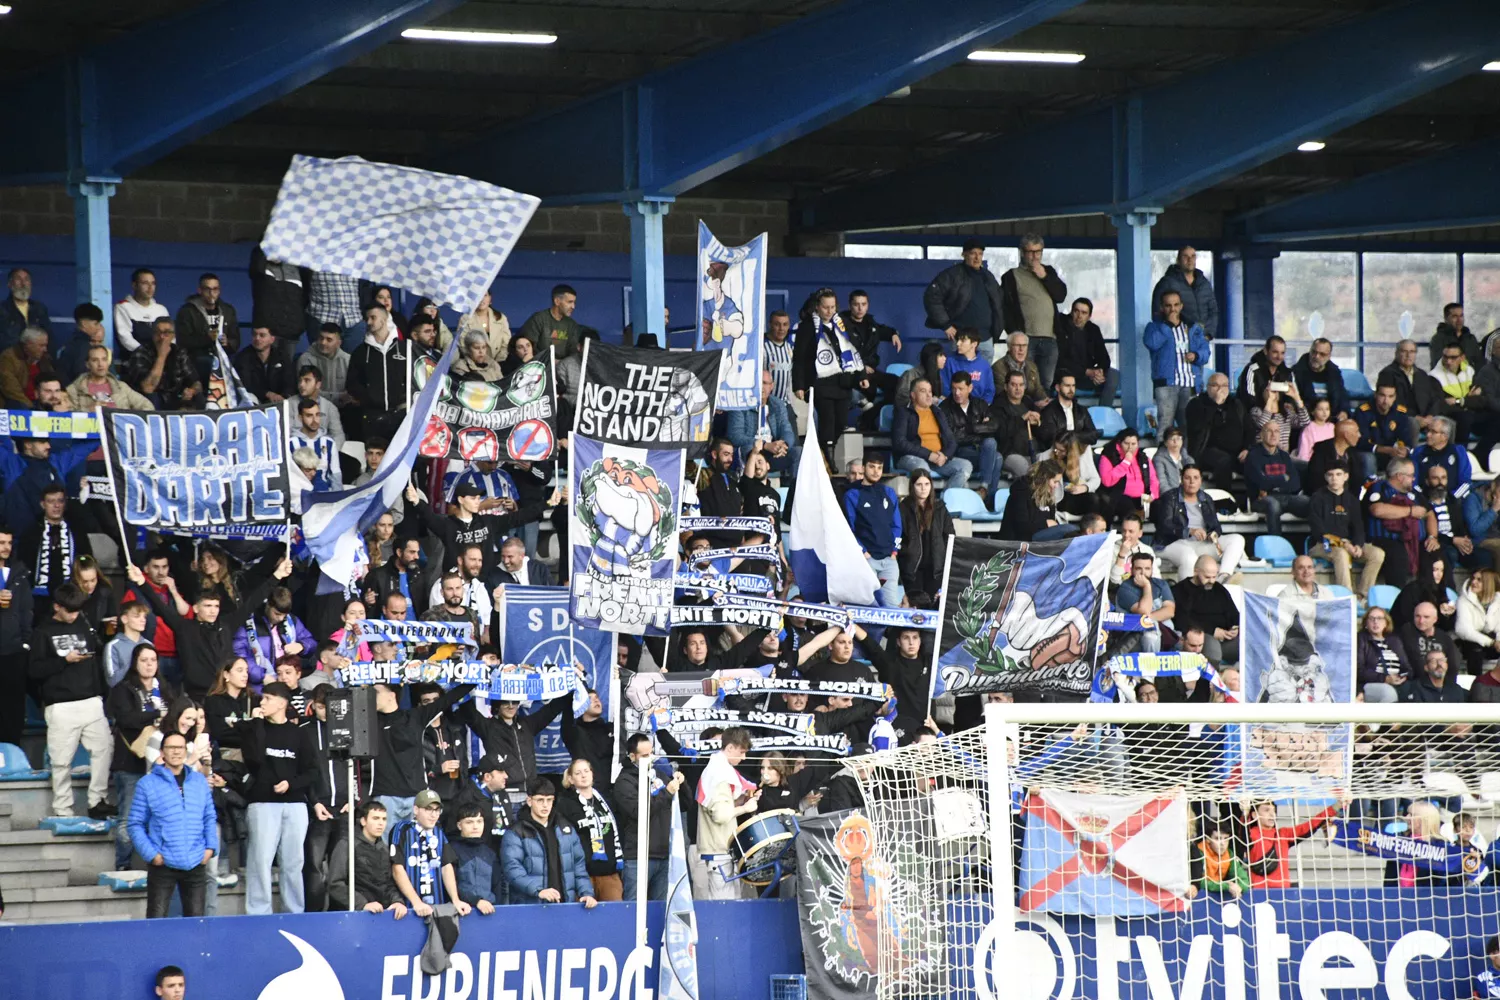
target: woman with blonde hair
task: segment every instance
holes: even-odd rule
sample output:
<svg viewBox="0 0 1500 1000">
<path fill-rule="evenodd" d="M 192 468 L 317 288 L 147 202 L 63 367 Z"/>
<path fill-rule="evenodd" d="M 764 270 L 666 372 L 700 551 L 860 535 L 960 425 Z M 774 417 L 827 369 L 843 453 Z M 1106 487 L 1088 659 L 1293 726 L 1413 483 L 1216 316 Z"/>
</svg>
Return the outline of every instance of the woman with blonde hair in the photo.
<svg viewBox="0 0 1500 1000">
<path fill-rule="evenodd" d="M 592 763 L 580 757 L 572 762 L 562 776 L 563 790 L 556 796 L 556 807 L 560 817 L 570 823 L 583 848 L 588 874 L 594 888 L 594 896 L 601 901 L 620 901 L 623 897 L 623 852 L 620 846 L 619 827 L 613 808 L 605 796 L 594 785 L 595 778 Z M 559 828 L 558 836 L 567 835 Z"/>
<path fill-rule="evenodd" d="M 1011 490 L 1002 521 L 1000 537 L 1008 540 L 1029 542 L 1065 538 L 1078 533 L 1078 526 L 1061 523 L 1058 505 L 1063 497 L 1063 471 L 1058 462 L 1049 458 L 1039 462 L 1031 468 L 1025 481 L 1017 483 Z"/>
<path fill-rule="evenodd" d="M 200 549 L 194 565 L 198 582 L 198 595 L 215 595 L 220 599 L 220 616 L 229 616 L 236 608 L 240 593 L 231 570 L 229 556 L 220 546 L 205 543 Z"/>
<path fill-rule="evenodd" d="M 1455 641 L 1471 674 L 1478 675 L 1485 671 L 1485 661 L 1500 656 L 1500 575 L 1489 569 L 1482 569 L 1472 574 L 1458 599 L 1455 626 Z"/>
<path fill-rule="evenodd" d="M 1097 495 L 1101 485 L 1100 477 L 1094 462 L 1092 449 L 1071 430 L 1058 435 L 1053 448 L 1053 459 L 1062 466 L 1064 478 L 1064 495 L 1058 508 L 1069 514 L 1080 516 L 1100 512 L 1102 507 Z"/>
<path fill-rule="evenodd" d="M 1445 886 L 1462 883 L 1463 875 L 1451 876 L 1445 872 L 1433 872 L 1421 863 L 1407 858 L 1386 860 L 1383 886 L 1405 888 Z M 1417 841 L 1445 844 L 1441 835 L 1441 813 L 1433 803 L 1428 801 L 1413 801 L 1408 808 L 1406 818 L 1408 829 L 1406 835 Z"/>
</svg>

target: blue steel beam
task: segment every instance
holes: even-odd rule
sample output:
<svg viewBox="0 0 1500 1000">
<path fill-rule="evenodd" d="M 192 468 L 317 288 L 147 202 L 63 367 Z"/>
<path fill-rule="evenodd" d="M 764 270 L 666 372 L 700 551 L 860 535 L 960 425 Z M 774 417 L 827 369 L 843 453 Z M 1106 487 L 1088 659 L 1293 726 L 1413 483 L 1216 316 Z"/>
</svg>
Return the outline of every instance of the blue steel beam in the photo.
<svg viewBox="0 0 1500 1000">
<path fill-rule="evenodd" d="M 153 23 L 31 77 L 16 86 L 10 99 L 44 125 L 34 141 L 8 144 L 0 152 L 0 181 L 11 183 L 105 175 L 126 176 L 196 138 L 310 82 L 357 57 L 396 38 L 404 28 L 423 23 L 460 5 L 460 0 L 298 0 L 216 0 L 181 15 Z M 212 53 L 199 58 L 174 58 L 181 52 Z"/>
<path fill-rule="evenodd" d="M 998 42 L 1076 5 L 1082 0 L 926 0 L 849 0 L 751 38 L 707 53 L 548 114 L 504 128 L 472 143 L 443 152 L 435 166 L 541 195 L 553 204 L 636 200 L 653 196 L 676 196 L 966 58 L 970 50 Z"/>
<path fill-rule="evenodd" d="M 1254 242 L 1290 242 L 1323 238 L 1454 228 L 1500 223 L 1500 136 L 1281 202 L 1237 217 L 1230 225 Z"/>
<path fill-rule="evenodd" d="M 1490 0 L 1414 0 L 1242 59 L 1134 95 L 1113 105 L 993 141 L 936 162 L 827 194 L 802 205 L 799 220 L 808 228 L 851 231 L 1080 214 L 1120 214 L 1139 204 L 1170 204 L 1285 153 L 1304 140 L 1324 137 L 1479 69 L 1500 47 L 1500 5 Z"/>
</svg>

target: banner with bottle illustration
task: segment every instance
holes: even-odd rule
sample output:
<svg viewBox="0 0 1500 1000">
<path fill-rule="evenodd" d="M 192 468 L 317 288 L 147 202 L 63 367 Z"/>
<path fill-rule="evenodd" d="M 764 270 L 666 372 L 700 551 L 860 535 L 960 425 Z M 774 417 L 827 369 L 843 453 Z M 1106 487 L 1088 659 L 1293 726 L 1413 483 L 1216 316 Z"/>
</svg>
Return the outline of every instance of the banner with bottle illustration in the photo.
<svg viewBox="0 0 1500 1000">
<path fill-rule="evenodd" d="M 522 364 L 499 383 L 446 375 L 421 438 L 420 455 L 430 458 L 459 458 L 466 462 L 510 460 L 536 462 L 552 459 L 557 447 L 554 353 L 550 348 L 545 356 Z M 429 358 L 414 362 L 413 377 L 418 390 L 424 386 L 435 365 Z"/>
</svg>

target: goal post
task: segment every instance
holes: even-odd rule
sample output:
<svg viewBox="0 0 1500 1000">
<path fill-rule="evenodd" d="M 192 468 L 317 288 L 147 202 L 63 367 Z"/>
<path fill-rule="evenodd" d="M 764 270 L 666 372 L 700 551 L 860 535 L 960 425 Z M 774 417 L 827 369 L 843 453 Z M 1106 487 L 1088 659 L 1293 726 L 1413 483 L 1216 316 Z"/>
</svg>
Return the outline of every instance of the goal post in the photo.
<svg viewBox="0 0 1500 1000">
<path fill-rule="evenodd" d="M 1483 944 L 1500 930 L 1496 840 L 1500 832 L 1500 704 L 1272 704 L 1208 703 L 1023 704 L 994 702 L 981 728 L 851 760 L 844 767 L 860 784 L 873 841 L 866 898 L 880 941 L 874 995 L 881 1000 L 950 997 L 967 1000 L 1313 1000 L 1357 995 L 1395 1000 L 1446 1000 L 1469 996 L 1486 963 Z"/>
</svg>

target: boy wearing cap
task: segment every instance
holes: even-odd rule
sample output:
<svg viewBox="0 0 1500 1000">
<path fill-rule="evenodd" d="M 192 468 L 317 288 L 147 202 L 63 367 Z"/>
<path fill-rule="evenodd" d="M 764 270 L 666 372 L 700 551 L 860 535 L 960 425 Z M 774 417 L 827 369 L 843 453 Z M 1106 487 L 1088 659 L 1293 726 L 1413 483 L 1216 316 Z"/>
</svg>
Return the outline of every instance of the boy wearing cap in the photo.
<svg viewBox="0 0 1500 1000">
<path fill-rule="evenodd" d="M 458 818 L 469 808 L 477 806 L 483 810 L 485 821 L 484 834 L 498 857 L 500 839 L 513 822 L 514 808 L 507 786 L 512 766 L 509 759 L 502 754 L 490 753 L 484 755 L 471 770 L 469 780 L 463 782 L 455 795 L 451 819 L 446 826 L 450 836 L 456 834 Z"/>
<path fill-rule="evenodd" d="M 417 916 L 424 918 L 432 914 L 435 905 L 451 902 L 460 916 L 469 915 L 472 907 L 460 898 L 457 890 L 453 851 L 439 823 L 442 813 L 442 803 L 437 793 L 429 789 L 424 789 L 415 795 L 413 817 L 399 822 L 390 835 L 390 858 L 393 878 L 400 893 Z"/>
<path fill-rule="evenodd" d="M 316 753 L 305 730 L 287 717 L 293 691 L 286 684 L 275 680 L 262 688 L 259 717 L 243 725 L 243 753 L 247 771 L 243 793 L 247 803 L 248 835 L 246 909 L 247 914 L 272 914 L 271 867 L 274 858 L 279 868 L 283 912 L 304 913 L 304 843 L 309 823 L 308 800 L 316 775 Z"/>
</svg>

